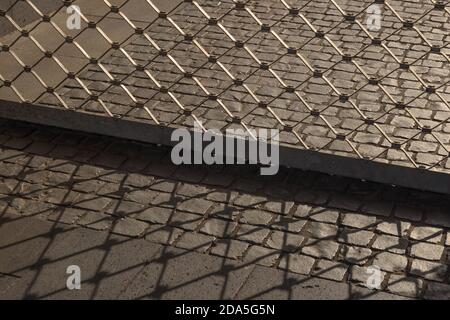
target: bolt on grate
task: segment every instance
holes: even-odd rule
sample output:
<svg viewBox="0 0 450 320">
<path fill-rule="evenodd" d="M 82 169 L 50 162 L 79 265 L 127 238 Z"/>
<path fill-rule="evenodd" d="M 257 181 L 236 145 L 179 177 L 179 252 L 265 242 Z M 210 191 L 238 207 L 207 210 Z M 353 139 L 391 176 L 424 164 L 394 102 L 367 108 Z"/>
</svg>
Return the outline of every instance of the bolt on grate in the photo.
<svg viewBox="0 0 450 320">
<path fill-rule="evenodd" d="M 0 9 L 0 17 L 18 31 L 0 39 L 2 61 L 9 61 L 17 67 L 5 66 L 0 69 L 0 98 L 7 100 L 13 99 L 25 104 L 51 106 L 62 110 L 97 114 L 116 119 L 141 121 L 163 127 L 193 127 L 194 122 L 205 130 L 241 128 L 250 133 L 253 128 L 276 128 L 280 130 L 280 143 L 296 150 L 305 150 L 447 174 L 450 170 L 450 128 L 449 7 L 447 1 L 383 0 L 368 1 L 336 0 L 196 1 L 192 0 L 174 1 L 166 11 L 160 9 L 165 2 L 145 0 L 98 1 L 95 13 L 83 10 L 83 1 L 63 1 L 53 13 L 43 13 L 37 0 L 14 1 Z M 23 28 L 12 16 L 15 6 L 26 5 L 39 19 Z M 80 4 L 81 30 L 66 30 L 67 7 Z M 368 25 L 374 14 L 381 15 L 378 29 Z M 37 51 L 33 58 L 21 56 L 32 47 Z M 59 42 L 40 38 L 44 34 L 58 37 Z M 114 37 L 118 30 L 124 30 L 119 38 Z M 95 34 L 98 41 L 88 40 Z"/>
</svg>

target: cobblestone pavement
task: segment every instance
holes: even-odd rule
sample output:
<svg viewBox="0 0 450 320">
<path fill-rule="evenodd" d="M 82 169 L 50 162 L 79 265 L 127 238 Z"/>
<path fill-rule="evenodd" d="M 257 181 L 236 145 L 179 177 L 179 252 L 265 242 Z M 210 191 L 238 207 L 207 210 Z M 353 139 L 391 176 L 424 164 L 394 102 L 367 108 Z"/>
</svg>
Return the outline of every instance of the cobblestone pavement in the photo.
<svg viewBox="0 0 450 320">
<path fill-rule="evenodd" d="M 374 264 L 382 270 L 381 292 L 407 298 L 449 299 L 450 198 L 446 196 L 291 169 L 282 168 L 275 177 L 257 175 L 259 168 L 251 166 L 175 166 L 171 163 L 169 150 L 164 147 L 135 143 L 129 141 L 4 120 L 0 128 L 0 209 L 2 213 L 1 227 L 8 231 L 7 225 L 11 219 L 23 217 L 61 224 L 70 229 L 90 230 L 128 238 L 137 238 L 169 249 L 174 247 L 189 252 L 196 252 L 205 257 L 222 257 L 246 265 L 267 267 L 251 273 L 258 279 L 263 279 L 262 275 L 282 270 L 311 279 L 326 279 L 332 285 L 345 284 L 363 290 L 369 274 L 365 271 Z M 13 278 L 18 268 L 34 268 L 32 262 L 19 267 L 13 264 L 36 254 L 20 248 L 27 238 L 11 245 L 7 232 L 0 232 L 1 249 L 15 252 L 0 272 Z M 240 297 L 258 297 L 266 285 L 282 286 L 275 276 L 255 283 L 260 289 Z M 85 240 L 75 241 L 77 246 L 90 241 L 87 235 Z M 190 260 L 183 260 L 183 267 L 190 268 Z M 130 257 L 124 252 L 119 261 Z M 370 297 L 375 291 L 364 294 Z M 202 263 L 200 257 L 194 263 Z"/>
<path fill-rule="evenodd" d="M 289 146 L 350 157 L 372 159 L 381 162 L 448 173 L 450 168 L 450 123 L 449 15 L 447 2 L 407 0 L 392 0 L 380 5 L 382 13 L 382 28 L 378 31 L 366 30 L 367 8 L 374 2 L 369 0 L 311 1 L 286 1 L 287 6 L 297 6 L 303 16 L 287 8 L 281 0 L 243 1 L 241 11 L 233 1 L 209 1 L 185 2 L 171 14 L 172 23 L 163 14 L 147 31 L 147 37 L 136 35 L 124 49 L 129 56 L 118 50 L 102 60 L 105 68 L 125 85 L 128 90 L 112 85 L 102 68 L 93 64 L 79 77 L 96 96 L 93 100 L 77 80 L 68 80 L 60 92 L 67 104 L 83 111 L 105 113 L 96 98 L 101 99 L 113 115 L 172 126 L 192 126 L 195 115 L 207 129 L 248 128 L 277 128 L 281 130 L 281 141 Z M 61 102 L 49 93 L 41 102 L 57 105 Z M 133 103 L 130 94 L 138 101 Z M 130 63 L 130 56 L 137 65 Z M 155 86 L 155 78 L 161 87 Z"/>
</svg>

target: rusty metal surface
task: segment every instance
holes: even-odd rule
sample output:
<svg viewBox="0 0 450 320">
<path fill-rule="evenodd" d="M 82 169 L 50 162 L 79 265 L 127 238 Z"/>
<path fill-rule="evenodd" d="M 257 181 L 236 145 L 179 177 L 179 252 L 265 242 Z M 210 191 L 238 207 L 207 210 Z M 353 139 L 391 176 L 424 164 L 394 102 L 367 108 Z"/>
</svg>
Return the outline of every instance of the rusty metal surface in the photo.
<svg viewBox="0 0 450 320">
<path fill-rule="evenodd" d="M 98 1 L 107 11 L 94 19 L 82 14 L 84 28 L 70 38 L 53 19 L 65 9 L 64 5 L 51 16 L 41 14 L 38 7 L 30 0 L 26 3 L 42 18 L 26 31 L 15 25 L 19 32 L 16 39 L 2 45 L 1 57 L 7 56 L 18 64 L 17 72 L 7 77 L 0 72 L 0 96 L 8 90 L 12 100 L 55 107 L 62 112 L 72 111 L 124 121 L 133 121 L 163 128 L 192 127 L 195 121 L 205 129 L 252 128 L 279 128 L 282 146 L 290 151 L 291 159 L 281 158 L 281 163 L 310 169 L 310 163 L 292 163 L 296 153 L 302 160 L 302 153 L 337 156 L 349 159 L 348 166 L 362 166 L 354 175 L 344 165 L 332 167 L 325 160 L 312 169 L 353 176 L 443 192 L 449 192 L 450 154 L 450 89 L 449 46 L 450 14 L 448 2 L 430 1 L 360 1 L 338 0 L 302 1 L 273 0 L 259 1 L 181 1 L 166 13 L 150 0 L 139 2 L 140 10 L 155 14 L 157 18 L 137 25 L 125 12 L 128 6 L 138 0 Z M 96 57 L 77 40 L 87 31 L 97 33 L 109 48 Z M 60 44 L 47 49 L 32 33 L 43 24 L 49 24 L 53 33 L 61 38 Z M 112 16 L 121 23 L 122 28 L 130 30 L 129 36 L 116 42 L 102 27 L 102 22 Z M 14 50 L 16 43 L 25 39 L 41 52 L 41 58 L 25 63 Z M 62 61 L 58 54 L 61 48 L 71 46 L 85 64 L 73 72 Z M 378 31 L 371 31 L 366 27 L 367 9 L 376 2 L 382 9 L 382 28 Z M 36 68 L 45 60 L 50 60 L 63 76 L 45 79 Z M 394 176 L 416 171 L 417 176 L 427 176 L 428 186 L 413 178 L 406 181 Z M 375 164 L 376 173 L 363 172 L 367 161 Z M 26 86 L 40 87 L 35 95 L 27 96 Z M 31 78 L 22 87 L 14 84 L 25 75 Z M 7 13 L 13 6 L 0 14 L 14 25 L 14 21 Z M 433 187 L 433 177 L 437 177 L 443 187 Z M 400 170 L 384 170 L 380 163 Z"/>
</svg>

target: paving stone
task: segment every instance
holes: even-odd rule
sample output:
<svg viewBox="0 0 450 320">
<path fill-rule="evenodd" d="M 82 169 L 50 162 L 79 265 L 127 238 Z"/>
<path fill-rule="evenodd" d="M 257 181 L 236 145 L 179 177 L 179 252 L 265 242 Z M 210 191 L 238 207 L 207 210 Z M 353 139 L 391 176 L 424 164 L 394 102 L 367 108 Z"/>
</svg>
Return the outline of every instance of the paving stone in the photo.
<svg viewBox="0 0 450 320">
<path fill-rule="evenodd" d="M 383 270 L 390 272 L 404 272 L 406 268 L 408 262 L 406 257 L 401 255 L 395 254 L 388 252 L 381 252 L 376 255 L 374 260 L 373 263 L 374 266 L 377 266 Z"/>
<path fill-rule="evenodd" d="M 60 205 L 64 205 L 71 206 L 75 201 L 76 203 L 77 199 L 81 197 L 81 194 L 80 194 L 76 192 L 72 192 L 66 189 L 56 188 L 47 188 L 42 200 L 53 204 Z"/>
<path fill-rule="evenodd" d="M 157 224 L 167 224 L 174 213 L 174 209 L 170 208 L 152 206 L 148 208 L 144 209 L 139 212 L 133 214 L 132 213 L 130 217 L 135 218 L 135 219 Z"/>
<path fill-rule="evenodd" d="M 173 208 L 175 209 L 178 203 L 184 200 L 177 197 L 170 193 L 167 193 L 157 192 L 157 194 L 151 201 L 151 205 L 158 206 L 166 207 L 169 208 Z M 157 191 L 153 191 L 151 192 L 155 192 Z"/>
<path fill-rule="evenodd" d="M 264 209 L 272 212 L 280 214 L 285 215 L 289 214 L 294 205 L 294 202 L 290 201 L 286 201 L 282 200 L 278 201 L 272 200 L 268 200 L 263 206 Z"/>
<path fill-rule="evenodd" d="M 282 256 L 278 268 L 292 272 L 300 274 L 309 275 L 315 262 L 314 258 L 309 257 L 304 255 L 296 254 L 286 254 Z"/>
<path fill-rule="evenodd" d="M 372 248 L 377 249 L 383 251 L 387 251 L 398 254 L 405 254 L 407 246 L 408 246 L 408 241 L 405 239 L 393 236 L 387 235 L 378 235 L 372 245 Z"/>
<path fill-rule="evenodd" d="M 143 175 L 142 174 L 130 173 L 127 177 L 125 181 L 125 184 L 135 187 L 140 188 L 149 187 L 147 186 L 151 185 L 154 180 L 154 177 Z"/>
<path fill-rule="evenodd" d="M 245 207 L 250 207 L 252 208 L 259 205 L 263 205 L 265 204 L 267 200 L 265 197 L 248 194 L 240 194 L 234 201 L 234 205 Z"/>
<path fill-rule="evenodd" d="M 328 205 L 335 208 L 347 210 L 352 211 L 357 211 L 361 205 L 361 202 L 354 197 L 348 196 L 350 195 L 341 194 L 337 194 L 332 196 L 330 201 Z"/>
<path fill-rule="evenodd" d="M 428 300 L 450 300 L 450 285 L 448 284 L 438 283 L 434 282 L 430 282 L 427 284 L 427 288 L 425 292 L 424 298 Z"/>
<path fill-rule="evenodd" d="M 333 258 L 337 253 L 339 248 L 339 244 L 337 242 L 329 240 L 324 240 L 308 239 L 306 243 L 302 245 L 301 252 L 304 254 L 319 258 L 333 259 Z"/>
<path fill-rule="evenodd" d="M 182 166 L 178 166 L 177 170 L 175 171 L 171 177 L 175 180 L 179 180 L 187 182 L 196 183 L 198 183 L 203 180 L 207 172 L 205 168 L 203 167 L 197 167 L 196 170 L 192 170 L 192 167 L 188 165 L 186 166 L 180 165 Z"/>
<path fill-rule="evenodd" d="M 294 216 L 296 217 L 305 218 L 303 217 L 308 217 L 313 207 L 310 206 L 305 204 L 301 204 L 299 205 L 298 205 L 294 213 Z"/>
<path fill-rule="evenodd" d="M 375 225 L 376 221 L 376 217 L 361 214 L 349 213 L 345 213 L 342 222 L 343 225 L 361 229 L 367 229 Z"/>
<path fill-rule="evenodd" d="M 145 171 L 145 174 L 153 175 L 158 177 L 167 178 L 171 177 L 173 173 L 177 170 L 177 166 L 174 165 L 170 163 L 162 162 L 161 163 L 155 162 L 157 163 L 153 163 L 147 167 L 144 171 Z"/>
<path fill-rule="evenodd" d="M 84 181 L 75 181 L 72 186 L 72 189 L 76 191 L 87 193 L 97 193 L 98 190 L 103 186 L 104 182 L 96 180 L 86 180 Z"/>
<path fill-rule="evenodd" d="M 422 210 L 421 210 L 417 208 L 405 206 L 397 206 L 395 210 L 395 215 L 396 217 L 408 220 L 416 221 L 420 221 L 422 218 Z"/>
<path fill-rule="evenodd" d="M 238 177 L 238 178 L 233 184 L 230 188 L 246 192 L 253 192 L 262 188 L 263 188 L 264 184 L 263 181 L 261 181 L 253 179 L 242 178 Z"/>
<path fill-rule="evenodd" d="M 205 187 L 200 185 L 188 184 L 184 183 L 177 189 L 176 193 L 182 196 L 187 197 L 204 197 L 210 192 L 215 189 Z M 172 188 L 175 189 L 175 185 L 172 185 Z M 173 190 L 171 191 L 164 191 L 167 192 L 173 192 Z M 212 199 L 207 199 L 210 200 Z"/>
<path fill-rule="evenodd" d="M 99 179 L 106 182 L 110 182 L 114 183 L 121 184 L 123 183 L 127 175 L 126 173 L 112 170 L 109 170 L 103 169 L 103 173 L 99 175 Z"/>
<path fill-rule="evenodd" d="M 153 182 L 150 186 L 149 188 L 156 191 L 159 191 L 167 193 L 174 193 L 180 183 L 180 182 L 172 180 L 164 179 L 157 179 L 153 178 Z M 198 192 L 193 192 L 187 195 L 190 197 L 193 197 L 197 195 Z M 191 185 L 189 185 L 196 188 L 200 188 L 199 186 Z M 184 184 L 185 188 L 186 188 L 187 184 Z"/>
<path fill-rule="evenodd" d="M 220 219 L 214 218 L 208 218 L 200 229 L 200 233 L 201 232 L 220 238 L 223 238 L 231 236 L 234 230 L 236 229 L 237 223 Z"/>
<path fill-rule="evenodd" d="M 94 163 L 94 164 L 110 168 L 116 169 L 127 160 L 126 156 L 109 152 L 102 152 L 97 156 L 90 160 Z"/>
<path fill-rule="evenodd" d="M 68 194 L 68 189 L 58 188 L 51 187 L 39 184 L 32 184 L 25 182 L 21 182 L 15 189 L 11 191 L 11 195 L 21 196 L 27 198 L 31 198 L 37 200 L 46 201 L 48 196 L 55 190 L 60 190 L 64 191 Z"/>
<path fill-rule="evenodd" d="M 201 182 L 208 185 L 211 185 L 225 187 L 229 186 L 233 181 L 236 178 L 232 175 L 230 175 L 223 173 L 208 172 L 208 173 Z"/>
<path fill-rule="evenodd" d="M 237 192 L 228 190 L 215 190 L 207 193 L 206 198 L 207 199 L 212 201 L 229 203 L 233 203 L 234 200 L 237 195 Z"/>
<path fill-rule="evenodd" d="M 103 210 L 112 203 L 112 199 L 88 194 L 83 194 L 72 204 L 76 207 L 83 209 L 94 211 L 101 211 Z"/>
<path fill-rule="evenodd" d="M 300 246 L 304 239 L 304 237 L 300 235 L 285 232 L 277 231 L 273 231 L 271 235 L 267 241 L 266 245 L 271 248 L 283 251 L 293 252 L 297 250 Z"/>
<path fill-rule="evenodd" d="M 351 280 L 366 287 L 373 285 L 372 281 L 369 284 L 369 280 L 372 280 L 375 273 L 374 271 L 378 272 L 379 270 L 380 280 L 380 287 L 387 274 L 386 272 L 376 269 L 372 266 L 359 266 L 355 265 L 351 267 Z"/>
<path fill-rule="evenodd" d="M 33 142 L 31 138 L 27 137 L 28 138 L 18 138 L 15 137 L 11 138 L 4 143 L 2 144 L 6 147 L 12 148 L 20 150 L 24 149 L 28 146 Z"/>
<path fill-rule="evenodd" d="M 70 159 L 74 157 L 78 153 L 78 149 L 77 147 L 62 145 L 56 145 L 47 155 L 53 158 L 57 158 Z"/>
<path fill-rule="evenodd" d="M 29 216 L 40 217 L 47 220 L 47 216 L 57 208 L 51 204 L 33 200 L 27 199 L 13 198 L 10 202 L 10 207 L 18 210 L 22 216 Z"/>
<path fill-rule="evenodd" d="M 320 222 L 329 223 L 337 223 L 337 221 L 339 217 L 339 212 L 331 209 L 318 207 L 313 207 L 309 214 L 309 218 L 312 220 Z"/>
<path fill-rule="evenodd" d="M 428 224 L 432 225 L 443 226 L 449 228 L 450 228 L 450 216 L 447 211 L 444 209 L 442 210 L 430 210 L 426 215 L 425 222 Z"/>
<path fill-rule="evenodd" d="M 376 201 L 370 201 L 366 203 L 364 203 L 362 209 L 361 207 L 361 211 L 365 213 L 372 214 L 380 216 L 386 216 L 384 217 L 390 216 L 392 212 L 394 207 L 394 203 L 393 202 L 382 200 L 384 201 L 378 201 L 374 200 Z"/>
<path fill-rule="evenodd" d="M 129 218 L 126 218 L 122 219 L 117 219 L 113 225 L 112 232 L 120 235 L 132 237 L 138 237 L 142 235 L 144 233 L 148 226 L 148 224 L 144 222 Z"/>
<path fill-rule="evenodd" d="M 8 148 L 6 148 L 3 145 L 1 149 L 0 161 L 8 163 L 15 164 L 22 159 L 27 158 L 27 154 L 25 152 Z"/>
<path fill-rule="evenodd" d="M 18 215 L 21 215 L 23 210 L 29 201 L 29 199 L 19 198 L 14 198 L 10 200 L 8 196 L 3 196 L 5 197 L 1 197 L 2 203 L 6 203 L 9 205 L 9 209 L 13 209 L 14 213 Z"/>
<path fill-rule="evenodd" d="M 295 218 L 291 218 L 284 216 L 280 215 L 276 215 L 275 219 L 271 224 L 271 228 L 276 229 L 274 230 L 286 231 L 294 233 L 299 233 L 306 224 L 308 222 L 305 220 L 300 220 Z"/>
<path fill-rule="evenodd" d="M 319 261 L 313 270 L 313 274 L 316 276 L 327 279 L 338 281 L 342 281 L 348 269 L 348 266 L 342 263 L 337 262 L 333 261 L 323 260 L 319 260 Z"/>
<path fill-rule="evenodd" d="M 268 266 L 273 266 L 276 262 L 280 255 L 279 251 L 271 249 L 256 245 L 254 245 L 249 248 L 244 257 L 244 262 L 250 263 L 254 263 L 259 265 Z"/>
<path fill-rule="evenodd" d="M 344 257 L 345 261 L 346 261 L 353 264 L 364 265 L 372 255 L 372 251 L 370 249 L 362 247 L 350 246 L 345 246 L 344 249 Z"/>
<path fill-rule="evenodd" d="M 76 170 L 75 176 L 77 176 L 84 179 L 93 179 L 98 177 L 106 172 L 105 169 L 99 167 L 86 164 L 83 164 L 79 166 L 77 172 Z"/>
<path fill-rule="evenodd" d="M 41 170 L 46 168 L 51 171 L 62 172 L 69 174 L 72 174 L 75 167 L 76 169 L 77 165 L 78 164 L 73 164 L 73 163 L 67 166 L 63 165 L 63 163 L 67 163 L 67 161 L 65 160 L 54 159 L 54 160 L 51 159 L 46 157 L 35 155 L 34 155 L 30 157 L 30 159 L 26 161 L 26 166 L 36 169 L 41 169 Z M 60 165 L 57 164 L 59 163 Z"/>
<path fill-rule="evenodd" d="M 321 239 L 325 238 L 334 237 L 336 236 L 338 231 L 338 227 L 335 225 L 316 222 L 309 222 L 301 232 L 310 237 Z"/>
<path fill-rule="evenodd" d="M 154 199 L 159 195 L 155 192 L 151 190 L 132 190 L 134 191 L 127 192 L 125 195 L 125 199 L 127 200 L 146 205 L 152 203 Z"/>
<path fill-rule="evenodd" d="M 212 243 L 215 239 L 215 237 L 193 232 L 186 232 L 176 241 L 175 246 L 179 248 L 190 250 L 194 250 L 202 253 L 206 251 L 210 247 Z"/>
<path fill-rule="evenodd" d="M 429 227 L 414 227 L 410 235 L 410 238 L 415 240 L 422 241 L 430 242 L 435 244 L 440 243 L 443 234 L 443 230 L 439 228 Z"/>
<path fill-rule="evenodd" d="M 419 296 L 423 286 L 423 281 L 418 278 L 408 277 L 401 275 L 392 274 L 389 279 L 387 290 L 395 294 L 416 298 Z"/>
<path fill-rule="evenodd" d="M 7 177 L 13 177 L 17 178 L 18 176 L 21 180 L 34 184 L 46 184 L 47 182 L 49 173 L 45 171 L 23 171 L 21 167 L 15 167 L 15 169 L 13 168 L 6 168 L 4 169 L 8 170 L 8 174 L 2 174 L 0 171 L 0 175 Z M 0 165 L 0 170 L 5 167 L 3 163 L 1 167 Z"/>
<path fill-rule="evenodd" d="M 104 182 L 102 186 L 97 192 L 98 196 L 103 196 L 121 200 L 124 199 L 127 193 L 130 192 L 131 188 L 127 186 L 117 183 Z"/>
<path fill-rule="evenodd" d="M 183 201 L 177 205 L 177 210 L 185 211 L 199 214 L 203 214 L 207 212 L 207 211 L 213 204 L 212 202 L 199 198 L 193 198 L 191 199 L 187 199 Z"/>
<path fill-rule="evenodd" d="M 419 242 L 421 243 L 416 243 L 411 246 L 411 256 L 413 257 L 420 258 L 428 260 L 433 260 L 437 261 L 440 260 L 443 254 L 444 250 L 444 246 L 427 243 Z"/>
<path fill-rule="evenodd" d="M 446 279 L 447 266 L 439 263 L 423 260 L 417 259 L 413 259 L 410 272 L 412 274 L 423 277 L 430 280 L 437 281 L 445 281 Z"/>
<path fill-rule="evenodd" d="M 208 212 L 207 216 L 211 217 L 220 218 L 227 220 L 234 221 L 238 221 L 240 213 L 242 210 L 239 208 L 225 204 L 226 203 L 215 203 L 212 208 L 209 209 Z"/>
<path fill-rule="evenodd" d="M 63 145 L 74 146 L 78 146 L 83 139 L 84 141 L 85 135 L 81 133 L 69 132 L 65 132 L 61 134 L 51 142 Z"/>
<path fill-rule="evenodd" d="M 0 222 L 2 218 L 6 218 L 6 210 L 8 206 L 9 205 L 7 201 L 0 200 L 0 214 L 1 212 L 0 218 Z"/>
<path fill-rule="evenodd" d="M 269 235 L 270 231 L 271 230 L 267 229 L 261 227 L 246 225 L 239 225 L 238 230 L 236 234 L 236 239 L 244 241 L 246 241 L 257 244 L 262 244 L 265 238 Z"/>
<path fill-rule="evenodd" d="M 353 229 L 345 228 L 347 229 L 342 230 L 342 231 L 339 236 L 339 241 L 345 243 L 352 245 L 363 246 L 367 246 L 374 236 L 374 233 L 370 231 Z"/>
<path fill-rule="evenodd" d="M 399 296 L 385 293 L 375 293 L 364 288 L 360 288 L 349 285 L 351 284 L 297 274 L 278 269 L 259 266 L 256 266 L 239 292 L 235 299 L 254 299 L 256 298 L 264 300 L 345 300 L 366 297 L 366 299 L 403 299 Z"/>
<path fill-rule="evenodd" d="M 120 169 L 124 171 L 130 172 L 140 172 L 144 170 L 151 162 L 147 157 L 133 156 L 133 158 L 127 158 L 127 160 L 121 165 Z"/>
<path fill-rule="evenodd" d="M 87 211 L 68 207 L 62 207 L 55 210 L 51 213 L 49 214 L 48 219 L 50 221 L 67 224 L 73 224 L 77 222 L 86 212 Z"/>
<path fill-rule="evenodd" d="M 303 204 L 307 203 L 316 205 L 320 206 L 324 206 L 327 203 L 330 196 L 329 192 L 325 192 L 318 190 L 312 190 L 308 188 L 309 189 L 302 189 L 298 191 L 297 192 L 295 196 L 295 201 Z"/>
<path fill-rule="evenodd" d="M 62 187 L 67 186 L 72 184 L 71 177 L 71 175 L 59 172 L 48 172 L 47 180 L 46 180 L 45 184 L 52 186 L 60 186 Z"/>
<path fill-rule="evenodd" d="M 146 206 L 135 202 L 123 200 L 122 199 L 114 209 L 112 213 L 120 217 L 132 216 L 141 212 L 146 208 Z"/>
<path fill-rule="evenodd" d="M 171 217 L 169 224 L 176 227 L 186 230 L 190 230 L 191 231 L 196 230 L 201 223 L 203 219 L 203 217 L 199 215 L 194 214 L 180 211 L 175 211 L 175 212 Z"/>
<path fill-rule="evenodd" d="M 376 230 L 383 233 L 399 237 L 405 237 L 411 225 L 411 223 L 403 221 L 398 221 L 396 222 L 382 222 L 378 224 Z"/>
<path fill-rule="evenodd" d="M 108 215 L 101 213 L 92 211 L 88 211 L 77 223 L 88 228 L 98 230 L 107 230 L 111 228 L 114 220 L 110 215 Z"/>
<path fill-rule="evenodd" d="M 3 194 L 8 195 L 12 193 L 14 189 L 16 189 L 19 185 L 19 181 L 15 179 L 9 179 L 5 178 L 7 179 L 0 179 L 0 193 Z"/>
<path fill-rule="evenodd" d="M 242 223 L 253 225 L 268 225 L 269 223 L 273 218 L 273 214 L 270 213 L 265 211 L 259 210 L 244 210 L 239 220 Z"/>
<path fill-rule="evenodd" d="M 231 239 L 218 239 L 213 245 L 211 249 L 211 254 L 229 258 L 237 260 L 237 259 L 241 259 L 244 253 L 248 248 L 250 244 L 245 242 Z"/>
<path fill-rule="evenodd" d="M 43 155 L 45 155 L 49 153 L 55 146 L 54 144 L 51 144 L 47 142 L 37 141 L 33 141 L 32 144 L 27 147 L 24 151 L 27 152 L 34 154 Z"/>
<path fill-rule="evenodd" d="M 145 239 L 152 242 L 161 244 L 166 245 L 172 245 L 181 235 L 184 231 L 182 229 L 161 225 L 152 224 L 154 225 L 149 225 L 149 228 L 145 232 Z"/>
</svg>

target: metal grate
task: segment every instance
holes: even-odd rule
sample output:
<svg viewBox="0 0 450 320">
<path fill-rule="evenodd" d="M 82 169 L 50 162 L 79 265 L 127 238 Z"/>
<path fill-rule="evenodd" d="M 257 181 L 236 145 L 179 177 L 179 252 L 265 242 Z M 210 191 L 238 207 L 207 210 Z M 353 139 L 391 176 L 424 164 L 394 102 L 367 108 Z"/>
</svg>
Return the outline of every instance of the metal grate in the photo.
<svg viewBox="0 0 450 320">
<path fill-rule="evenodd" d="M 95 1 L 99 14 L 83 11 L 83 1 L 61 1 L 61 7 L 50 14 L 43 14 L 36 0 L 14 1 L 0 11 L 0 18 L 11 24 L 18 31 L 1 39 L 1 61 L 3 66 L 0 70 L 0 98 L 30 105 L 108 117 L 117 122 L 130 121 L 165 128 L 192 127 L 195 122 L 204 129 L 242 128 L 249 132 L 254 128 L 278 128 L 282 146 L 300 153 L 305 150 L 320 155 L 331 155 L 348 159 L 367 160 L 371 163 L 386 164 L 393 168 L 410 168 L 421 177 L 425 171 L 445 175 L 444 186 L 416 186 L 417 181 L 391 176 L 394 172 L 382 168 L 376 173 L 366 173 L 362 162 L 347 162 L 346 169 L 326 159 L 316 166 L 299 162 L 303 157 L 280 158 L 282 163 L 306 168 L 446 192 L 450 192 L 448 176 L 450 172 L 450 64 L 450 12 L 447 2 L 428 0 L 393 0 L 377 1 L 327 0 L 301 1 L 276 0 L 254 1 L 194 1 L 188 0 L 171 2 L 143 0 Z M 80 4 L 83 28 L 75 32 L 65 29 L 66 8 L 73 4 Z M 10 15 L 16 5 L 26 5 L 38 18 L 37 22 L 22 28 Z M 371 31 L 366 22 L 374 5 L 381 10 L 381 29 Z M 58 38 L 48 47 L 46 38 L 38 39 L 42 34 Z M 31 47 L 38 52 L 33 59 L 27 56 Z M 161 4 L 170 7 L 167 11 L 160 10 Z M 112 36 L 119 30 L 123 31 L 120 37 Z M 409 172 L 399 170 L 399 176 Z M 358 171 L 354 165 L 364 168 Z M 98 40 L 92 41 L 94 33 Z"/>
</svg>

